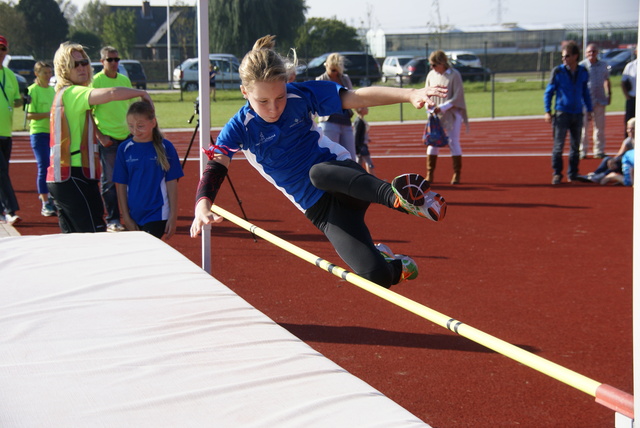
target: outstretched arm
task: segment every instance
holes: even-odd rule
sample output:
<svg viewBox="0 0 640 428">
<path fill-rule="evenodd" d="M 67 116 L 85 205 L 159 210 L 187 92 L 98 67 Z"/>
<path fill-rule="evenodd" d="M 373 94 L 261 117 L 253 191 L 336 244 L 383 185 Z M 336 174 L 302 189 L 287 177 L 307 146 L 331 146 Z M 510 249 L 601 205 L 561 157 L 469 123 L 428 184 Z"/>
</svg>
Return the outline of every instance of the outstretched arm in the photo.
<svg viewBox="0 0 640 428">
<path fill-rule="evenodd" d="M 153 106 L 153 102 L 149 94 L 145 91 L 131 88 L 121 87 L 115 87 L 111 88 L 97 88 L 92 90 L 89 96 L 89 105 L 95 105 L 104 104 L 111 101 L 121 101 L 139 97 Z"/>
<path fill-rule="evenodd" d="M 211 212 L 210 209 L 214 201 L 218 191 L 227 174 L 227 169 L 230 163 L 230 157 L 220 154 L 215 154 L 213 159 L 209 161 L 198 185 L 196 196 L 196 203 L 194 217 L 190 232 L 191 237 L 196 237 L 201 233 L 203 225 L 210 224 L 213 222 L 219 223 L 223 218 Z"/>
<path fill-rule="evenodd" d="M 431 87 L 418 89 L 408 88 L 397 88 L 389 87 L 374 86 L 360 88 L 354 91 L 340 91 L 343 109 L 347 109 L 385 105 L 408 102 L 419 109 L 425 106 L 431 107 L 435 104 L 430 100 L 429 96 L 442 97 L 446 97 L 447 93 L 447 89 L 442 87 Z"/>
</svg>

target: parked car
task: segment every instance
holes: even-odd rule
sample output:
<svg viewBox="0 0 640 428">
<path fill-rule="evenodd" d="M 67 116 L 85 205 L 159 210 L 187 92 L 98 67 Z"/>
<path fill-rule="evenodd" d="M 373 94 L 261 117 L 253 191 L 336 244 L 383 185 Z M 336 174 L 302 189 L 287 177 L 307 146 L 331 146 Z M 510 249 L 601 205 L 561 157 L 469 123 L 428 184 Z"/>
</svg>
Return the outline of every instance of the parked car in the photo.
<svg viewBox="0 0 640 428">
<path fill-rule="evenodd" d="M 28 87 L 29 85 L 26 79 L 26 78 L 21 75 L 17 74 L 15 74 L 16 78 L 17 79 L 20 93 L 27 95 L 28 93 Z"/>
<path fill-rule="evenodd" d="M 124 60 L 124 59 L 119 62 L 124 67 L 128 74 L 128 76 L 134 88 L 146 90 L 147 88 L 147 78 L 142 65 L 139 61 L 135 60 Z"/>
<path fill-rule="evenodd" d="M 482 67 L 481 61 L 479 57 L 473 53 L 468 51 L 450 51 L 445 53 L 450 61 L 455 61 L 463 65 L 475 67 Z"/>
<path fill-rule="evenodd" d="M 484 67 L 472 66 L 460 63 L 459 61 L 453 60 L 449 60 L 450 64 L 458 71 L 460 72 L 463 81 L 477 82 L 488 81 L 490 80 L 491 70 Z"/>
<path fill-rule="evenodd" d="M 361 52 L 348 52 L 337 52 L 345 57 L 345 73 L 348 74 L 352 82 L 356 86 L 368 86 L 372 83 L 381 80 L 381 73 L 379 64 L 372 55 Z M 327 57 L 332 53 L 325 53 L 309 61 L 308 65 L 302 65 L 297 67 L 296 74 L 296 81 L 312 80 L 326 71 L 324 64 Z"/>
<path fill-rule="evenodd" d="M 413 83 L 424 82 L 428 73 L 430 69 L 427 58 L 423 57 L 419 57 L 411 60 L 406 64 L 404 65 L 402 75 L 402 81 L 406 83 Z"/>
<path fill-rule="evenodd" d="M 24 56 L 12 55 L 14 56 L 7 55 L 4 62 L 3 66 L 5 66 L 12 70 L 15 74 L 23 76 L 26 80 L 28 85 L 30 85 L 34 82 L 36 77 L 34 71 L 34 67 L 36 62 L 33 56 Z"/>
<path fill-rule="evenodd" d="M 636 58 L 634 50 L 630 49 L 625 49 L 613 56 L 603 60 L 607 65 L 608 70 L 610 75 L 617 75 L 622 73 L 626 64 L 630 62 Z"/>
<path fill-rule="evenodd" d="M 381 78 L 382 82 L 386 82 L 388 78 L 389 79 L 398 79 L 398 74 L 403 74 L 403 68 L 407 63 L 413 59 L 413 56 L 407 55 L 398 55 L 396 56 L 387 56 L 383 62 L 382 67 L 382 76 Z"/>
<path fill-rule="evenodd" d="M 404 83 L 413 83 L 424 82 L 430 69 L 427 58 L 423 57 L 415 58 L 408 62 L 403 68 L 402 78 Z M 463 81 L 482 81 L 490 79 L 491 72 L 488 68 L 468 66 L 454 60 L 449 60 L 449 62 L 456 70 L 460 72 Z"/>
<path fill-rule="evenodd" d="M 240 78 L 238 69 L 239 65 L 239 61 L 234 55 L 228 54 L 209 54 L 209 63 L 218 68 L 216 79 L 216 87 L 221 89 L 237 87 L 240 83 Z M 173 76 L 173 85 L 174 89 L 180 89 L 186 91 L 197 91 L 199 86 L 198 65 L 199 63 L 198 58 L 191 58 L 186 60 L 179 66 L 174 69 Z"/>
<path fill-rule="evenodd" d="M 93 74 L 94 76 L 98 73 L 104 69 L 103 64 L 100 62 L 91 62 L 91 66 L 93 70 Z M 122 74 L 128 77 L 129 77 L 128 73 L 125 67 L 120 63 L 118 67 L 118 73 Z"/>
</svg>

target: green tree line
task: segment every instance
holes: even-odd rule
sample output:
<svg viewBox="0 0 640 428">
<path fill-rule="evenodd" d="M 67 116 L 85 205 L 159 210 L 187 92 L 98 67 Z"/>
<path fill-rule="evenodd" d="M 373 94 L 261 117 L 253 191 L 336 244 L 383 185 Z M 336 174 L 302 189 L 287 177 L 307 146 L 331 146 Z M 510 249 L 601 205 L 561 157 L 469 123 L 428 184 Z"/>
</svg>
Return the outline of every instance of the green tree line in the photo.
<svg viewBox="0 0 640 428">
<path fill-rule="evenodd" d="M 85 46 L 90 57 L 96 58 L 102 46 L 109 45 L 115 46 L 125 58 L 132 58 L 136 39 L 136 11 L 116 9 L 99 0 L 91 0 L 80 9 L 70 0 L 1 0 L 0 5 L 0 33 L 9 39 L 11 44 L 11 54 L 32 55 L 38 59 L 51 59 L 60 43 L 67 40 L 72 40 Z M 241 58 L 252 46 L 257 39 L 267 34 L 277 35 L 277 47 L 285 54 L 292 48 L 296 48 L 299 54 L 309 58 L 331 51 L 350 50 L 364 50 L 364 44 L 356 29 L 337 19 L 306 18 L 307 6 L 305 0 L 209 0 L 209 27 L 211 52 L 230 52 Z M 181 60 L 195 55 L 197 42 L 195 6 L 186 4 L 184 0 L 177 0 L 170 6 L 172 19 L 171 30 L 171 39 L 179 48 Z"/>
</svg>

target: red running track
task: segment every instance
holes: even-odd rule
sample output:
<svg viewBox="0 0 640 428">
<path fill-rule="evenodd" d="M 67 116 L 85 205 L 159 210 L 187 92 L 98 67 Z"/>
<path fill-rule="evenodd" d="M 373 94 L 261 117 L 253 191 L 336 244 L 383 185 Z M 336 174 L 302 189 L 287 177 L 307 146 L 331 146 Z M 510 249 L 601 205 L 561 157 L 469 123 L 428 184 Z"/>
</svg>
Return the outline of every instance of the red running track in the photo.
<svg viewBox="0 0 640 428">
<path fill-rule="evenodd" d="M 600 382 L 632 393 L 632 188 L 576 184 L 550 185 L 551 130 L 541 119 L 472 121 L 469 134 L 463 134 L 463 185 L 447 185 L 452 170 L 447 157 L 439 162 L 434 186 L 450 203 L 446 220 L 438 224 L 373 205 L 366 217 L 375 239 L 388 244 L 396 252 L 412 255 L 421 267 L 418 279 L 393 287 L 396 292 L 465 323 Z M 587 395 L 394 306 L 299 259 L 227 222 L 212 229 L 212 274 L 288 330 L 431 425 L 438 427 L 484 427 L 507 426 L 544 427 L 613 427 L 613 413 Z M 250 222 L 328 260 L 343 265 L 326 241 L 284 197 L 258 176 L 245 160 L 235 160 L 229 172 Z M 378 175 L 387 180 L 402 172 L 424 172 L 424 148 L 420 142 L 423 124 L 372 126 L 372 152 Z M 16 226 L 23 235 L 59 233 L 55 218 L 41 218 L 35 193 L 35 167 L 27 140 L 17 136 L 11 170 L 24 221 Z M 189 161 L 179 185 L 180 199 L 178 234 L 167 243 L 200 265 L 200 241 L 188 237 L 198 173 L 198 162 Z M 622 115 L 608 116 L 608 153 L 616 150 L 622 139 Z M 217 203 L 239 215 L 238 203 L 228 185 L 224 185 Z M 184 156 L 192 132 L 166 133 Z M 599 160 L 588 159 L 581 162 L 582 173 L 596 168 Z"/>
</svg>

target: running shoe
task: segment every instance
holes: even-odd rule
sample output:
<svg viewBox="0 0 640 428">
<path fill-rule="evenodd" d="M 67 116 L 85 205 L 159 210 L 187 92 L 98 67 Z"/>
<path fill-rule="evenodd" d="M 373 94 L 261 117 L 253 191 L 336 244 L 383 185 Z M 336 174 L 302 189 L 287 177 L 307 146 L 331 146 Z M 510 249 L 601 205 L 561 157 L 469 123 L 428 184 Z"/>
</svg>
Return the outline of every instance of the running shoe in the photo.
<svg viewBox="0 0 640 428">
<path fill-rule="evenodd" d="M 42 205 L 41 214 L 41 215 L 46 217 L 53 216 L 57 215 L 57 211 L 52 201 L 47 201 L 46 203 Z"/>
<path fill-rule="evenodd" d="M 439 221 L 443 220 L 446 214 L 447 205 L 444 198 L 440 194 L 430 191 L 430 183 L 425 178 L 418 174 L 404 174 L 395 178 L 392 182 L 392 188 L 396 196 L 395 207 L 400 207 L 409 213 L 420 217 L 427 218 L 433 221 Z"/>
<path fill-rule="evenodd" d="M 382 254 L 385 259 L 389 262 L 393 260 L 401 260 L 402 264 L 402 273 L 399 282 L 406 280 L 412 280 L 418 277 L 418 269 L 417 265 L 414 260 L 410 257 L 406 255 L 398 254 L 394 254 L 390 248 L 386 245 L 381 243 L 374 245 L 378 251 Z"/>
<path fill-rule="evenodd" d="M 5 222 L 8 224 L 12 225 L 18 223 L 22 220 L 18 215 L 14 214 L 5 214 Z"/>
<path fill-rule="evenodd" d="M 119 232 L 124 231 L 126 230 L 124 226 L 119 222 L 117 221 L 112 222 L 108 223 L 107 227 L 107 231 L 110 232 Z"/>
</svg>

